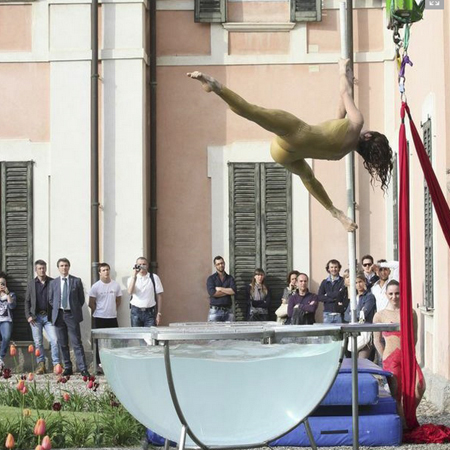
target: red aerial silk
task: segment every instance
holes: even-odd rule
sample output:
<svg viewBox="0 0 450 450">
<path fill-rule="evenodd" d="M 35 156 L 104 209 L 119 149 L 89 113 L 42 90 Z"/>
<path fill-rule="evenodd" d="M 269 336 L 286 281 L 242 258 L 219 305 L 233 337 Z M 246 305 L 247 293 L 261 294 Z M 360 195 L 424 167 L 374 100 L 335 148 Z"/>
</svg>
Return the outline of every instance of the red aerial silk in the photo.
<svg viewBox="0 0 450 450">
<path fill-rule="evenodd" d="M 399 140 L 399 168 L 400 176 L 399 199 L 399 262 L 401 294 L 400 308 L 402 365 L 403 407 L 407 427 L 411 429 L 419 426 L 416 416 L 415 391 L 416 379 L 416 367 L 415 344 L 413 324 L 412 303 L 412 294 L 410 270 L 410 229 L 409 214 L 410 210 L 409 197 L 409 170 L 407 144 L 405 126 L 404 122 L 406 103 L 402 103 L 401 116 L 402 121 L 400 129 Z"/>
<path fill-rule="evenodd" d="M 404 439 L 408 442 L 441 442 L 450 441 L 450 428 L 429 424 L 419 427 L 416 415 L 415 395 L 416 371 L 415 343 L 413 325 L 411 276 L 410 265 L 410 235 L 409 212 L 409 177 L 407 143 L 404 120 L 406 111 L 409 118 L 411 131 L 417 153 L 437 216 L 447 242 L 450 248 L 450 210 L 432 167 L 431 163 L 412 119 L 408 104 L 403 101 L 401 109 L 401 123 L 399 139 L 399 160 L 400 176 L 399 209 L 399 259 L 401 294 L 400 317 L 401 327 L 402 377 L 403 393 L 403 407 L 407 427 L 412 431 L 405 433 Z"/>
</svg>

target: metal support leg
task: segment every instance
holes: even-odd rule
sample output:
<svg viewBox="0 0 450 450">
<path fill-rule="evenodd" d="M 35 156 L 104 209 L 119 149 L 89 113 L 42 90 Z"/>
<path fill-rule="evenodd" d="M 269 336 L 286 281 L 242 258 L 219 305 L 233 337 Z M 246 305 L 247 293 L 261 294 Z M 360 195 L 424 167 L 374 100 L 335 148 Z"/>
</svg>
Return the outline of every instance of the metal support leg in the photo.
<svg viewBox="0 0 450 450">
<path fill-rule="evenodd" d="M 164 450 L 169 450 L 170 448 L 170 441 L 167 439 L 165 439 L 164 444 Z"/>
<path fill-rule="evenodd" d="M 357 335 L 353 335 L 350 339 L 352 340 L 352 402 L 352 408 L 353 442 L 353 450 L 359 450 L 359 415 L 358 382 L 358 362 L 357 339 Z"/>
<path fill-rule="evenodd" d="M 305 429 L 312 448 L 313 450 L 317 450 L 317 446 L 315 442 L 313 434 L 309 424 L 308 418 L 306 418 L 303 423 L 304 423 Z"/>
<path fill-rule="evenodd" d="M 179 450 L 184 450 L 185 448 L 186 432 L 186 428 L 183 424 L 182 426 L 180 436 L 179 444 L 178 449 Z"/>
</svg>

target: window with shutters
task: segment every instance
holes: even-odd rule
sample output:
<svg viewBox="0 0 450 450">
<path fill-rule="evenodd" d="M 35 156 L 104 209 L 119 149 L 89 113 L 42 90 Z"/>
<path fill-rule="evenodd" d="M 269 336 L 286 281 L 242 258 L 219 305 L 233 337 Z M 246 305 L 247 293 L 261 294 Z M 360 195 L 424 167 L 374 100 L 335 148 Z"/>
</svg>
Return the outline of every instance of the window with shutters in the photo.
<svg viewBox="0 0 450 450">
<path fill-rule="evenodd" d="M 226 22 L 226 0 L 195 0 L 194 14 L 194 18 L 195 22 L 199 22 L 220 23 Z"/>
<path fill-rule="evenodd" d="M 433 283 L 434 279 L 433 256 L 433 208 L 431 198 L 428 187 L 424 179 L 424 223 L 425 259 L 425 263 L 424 267 L 425 271 L 424 284 L 424 305 L 427 310 L 431 310 L 434 309 L 434 300 Z M 430 118 L 422 125 L 423 129 L 423 140 L 424 146 L 430 160 L 432 159 L 432 149 L 431 120 Z"/>
<path fill-rule="evenodd" d="M 322 17 L 322 0 L 291 0 L 291 22 L 316 21 L 321 21 Z"/>
<path fill-rule="evenodd" d="M 270 312 L 270 318 L 275 319 L 274 311 L 278 308 L 286 280 L 287 273 L 292 269 L 292 229 L 291 174 L 282 166 L 272 163 L 229 163 L 230 209 L 229 213 L 230 223 L 230 270 L 236 280 L 238 293 L 235 297 L 235 308 L 236 320 L 245 320 L 247 315 L 246 290 L 246 285 L 251 282 L 255 268 L 262 267 L 266 273 L 266 284 L 271 289 L 272 297 Z"/>
<path fill-rule="evenodd" d="M 17 308 L 13 311 L 14 317 L 14 323 L 12 339 L 18 341 L 28 341 L 32 339 L 29 325 L 25 318 L 24 307 L 24 301 L 27 283 L 33 275 L 32 251 L 33 247 L 32 192 L 32 162 L 0 162 L 0 236 L 1 240 L 0 251 L 0 270 L 6 272 L 7 276 L 8 288 L 17 295 Z"/>
</svg>

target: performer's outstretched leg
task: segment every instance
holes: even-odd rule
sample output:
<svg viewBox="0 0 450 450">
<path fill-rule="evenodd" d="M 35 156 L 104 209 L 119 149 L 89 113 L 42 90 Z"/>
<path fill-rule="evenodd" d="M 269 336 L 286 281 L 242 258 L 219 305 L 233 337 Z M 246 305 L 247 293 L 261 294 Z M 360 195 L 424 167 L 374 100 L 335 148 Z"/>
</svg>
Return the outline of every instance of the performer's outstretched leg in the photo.
<svg viewBox="0 0 450 450">
<path fill-rule="evenodd" d="M 322 185 L 315 176 L 311 168 L 304 159 L 301 159 L 292 163 L 283 164 L 286 168 L 286 169 L 300 177 L 303 183 L 310 193 L 312 195 L 330 212 L 333 217 L 339 220 L 348 232 L 354 231 L 357 227 L 356 223 L 355 223 L 340 210 L 335 207 Z"/>
<path fill-rule="evenodd" d="M 304 123 L 291 113 L 281 110 L 263 108 L 249 103 L 237 94 L 224 86 L 211 76 L 210 76 L 197 71 L 186 75 L 201 82 L 203 87 L 206 92 L 214 92 L 219 96 L 229 105 L 231 110 L 237 114 L 247 119 L 256 123 L 265 129 L 279 136 L 283 136 L 296 131 L 301 123 Z"/>
</svg>

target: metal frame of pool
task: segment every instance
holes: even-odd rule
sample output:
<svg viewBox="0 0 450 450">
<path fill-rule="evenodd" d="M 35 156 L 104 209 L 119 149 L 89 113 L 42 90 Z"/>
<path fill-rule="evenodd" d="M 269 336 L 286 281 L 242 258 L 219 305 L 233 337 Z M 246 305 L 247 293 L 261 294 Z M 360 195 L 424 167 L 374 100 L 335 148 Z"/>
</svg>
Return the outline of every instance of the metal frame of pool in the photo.
<svg viewBox="0 0 450 450">
<path fill-rule="evenodd" d="M 246 340 L 258 338 L 263 343 L 268 345 L 280 342 L 284 338 L 294 338 L 329 336 L 343 342 L 338 364 L 332 382 L 316 406 L 320 403 L 329 391 L 340 368 L 349 339 L 353 340 L 353 346 L 356 347 L 357 337 L 361 332 L 395 331 L 399 329 L 399 324 L 328 324 L 280 326 L 274 322 L 217 323 L 199 322 L 195 323 L 176 323 L 166 327 L 97 329 L 92 330 L 92 338 L 95 348 L 99 339 L 144 339 L 149 345 L 164 345 L 164 360 L 167 382 L 174 408 L 182 425 L 178 446 L 180 450 L 186 449 L 186 434 L 198 446 L 189 448 L 213 449 L 250 448 L 256 445 L 266 445 L 276 439 L 288 433 L 303 422 L 313 450 L 317 449 L 309 424 L 307 416 L 294 426 L 279 435 L 258 444 L 239 446 L 210 446 L 206 445 L 194 434 L 186 420 L 178 400 L 173 378 L 170 353 L 170 343 L 176 341 L 239 340 Z M 358 376 L 358 363 L 357 352 L 352 352 L 352 413 L 353 435 L 353 450 L 359 450 Z M 165 441 L 165 449 L 169 449 L 169 440 Z"/>
</svg>

